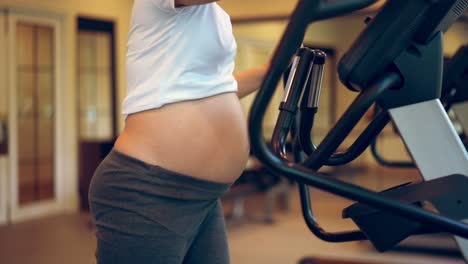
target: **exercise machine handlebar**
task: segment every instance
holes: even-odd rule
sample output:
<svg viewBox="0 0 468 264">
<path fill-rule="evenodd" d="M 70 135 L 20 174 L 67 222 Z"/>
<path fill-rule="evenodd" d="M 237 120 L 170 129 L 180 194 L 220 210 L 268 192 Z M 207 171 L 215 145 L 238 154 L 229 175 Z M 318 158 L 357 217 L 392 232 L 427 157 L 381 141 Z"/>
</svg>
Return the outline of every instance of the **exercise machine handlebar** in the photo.
<svg viewBox="0 0 468 264">
<path fill-rule="evenodd" d="M 360 94 L 320 145 L 304 163 L 307 167 L 301 164 L 297 164 L 277 155 L 270 149 L 263 137 L 262 121 L 268 104 L 279 80 L 295 50 L 299 47 L 303 39 L 306 27 L 310 21 L 316 21 L 325 17 L 317 15 L 311 18 L 310 14 L 317 14 L 320 5 L 319 1 L 300 0 L 294 12 L 283 36 L 273 55 L 272 62 L 251 109 L 249 124 L 252 150 L 257 157 L 275 172 L 288 177 L 301 183 L 316 187 L 350 199 L 388 210 L 402 216 L 410 218 L 432 226 L 438 226 L 440 230 L 452 233 L 463 237 L 468 238 L 468 225 L 401 202 L 384 197 L 376 193 L 351 184 L 328 178 L 316 171 L 332 154 L 378 97 L 384 92 L 391 89 L 398 89 L 402 84 L 402 76 L 397 72 L 389 71 L 373 79 L 364 91 Z M 326 18 L 334 16 L 331 12 Z M 322 229 L 318 231 L 325 233 Z"/>
</svg>

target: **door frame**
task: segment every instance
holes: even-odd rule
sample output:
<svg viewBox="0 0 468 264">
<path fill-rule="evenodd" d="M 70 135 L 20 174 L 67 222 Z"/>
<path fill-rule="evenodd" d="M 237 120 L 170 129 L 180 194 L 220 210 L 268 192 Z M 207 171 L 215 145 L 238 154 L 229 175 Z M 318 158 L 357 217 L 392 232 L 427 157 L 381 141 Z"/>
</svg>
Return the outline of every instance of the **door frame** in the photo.
<svg viewBox="0 0 468 264">
<path fill-rule="evenodd" d="M 0 112 L 8 113 L 8 91 L 7 71 L 6 66 L 8 62 L 6 55 L 7 46 L 6 37 L 6 31 L 7 21 L 6 10 L 0 8 L 0 58 L 4 58 L 4 62 L 0 64 L 0 94 L 6 94 L 7 96 L 1 97 L 4 99 L 0 99 L 0 108 L 1 106 Z M 0 153 L 0 225 L 8 222 L 8 178 L 7 153 Z M 7 117 L 0 117 L 0 122 L 6 121 L 1 119 Z M 0 124 L 0 128 L 3 130 L 2 126 L 7 124 Z M 3 137 L 7 137 L 7 135 L 2 135 Z"/>
<path fill-rule="evenodd" d="M 8 72 L 9 102 L 8 133 L 10 136 L 8 140 L 9 150 L 9 156 L 8 160 L 9 166 L 9 217 L 11 222 L 16 222 L 35 218 L 60 212 L 65 210 L 64 179 L 65 171 L 63 159 L 64 159 L 64 139 L 63 118 L 64 110 L 62 90 L 63 85 L 62 60 L 63 48 L 62 43 L 62 20 L 44 15 L 39 15 L 13 11 L 9 13 L 7 18 L 8 28 L 7 39 L 9 48 L 8 55 L 9 67 Z M 54 141 L 54 200 L 42 201 L 22 206 L 19 205 L 18 198 L 19 194 L 18 189 L 18 146 L 17 142 L 18 138 L 18 129 L 17 125 L 18 121 L 16 114 L 17 104 L 16 77 L 16 51 L 15 47 L 16 35 L 15 36 L 17 21 L 27 22 L 45 25 L 54 27 L 55 36 L 54 41 L 55 49 L 54 96 L 55 109 L 54 114 Z"/>
</svg>

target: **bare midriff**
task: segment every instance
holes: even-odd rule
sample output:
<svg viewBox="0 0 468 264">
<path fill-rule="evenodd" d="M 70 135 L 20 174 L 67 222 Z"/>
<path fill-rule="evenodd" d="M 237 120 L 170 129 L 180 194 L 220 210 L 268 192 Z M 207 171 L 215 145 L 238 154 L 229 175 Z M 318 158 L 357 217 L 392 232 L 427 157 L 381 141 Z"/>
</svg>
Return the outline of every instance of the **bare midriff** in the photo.
<svg viewBox="0 0 468 264">
<path fill-rule="evenodd" d="M 115 149 L 120 152 L 156 166 L 192 177 L 215 182 L 230 183 L 237 179 L 244 169 L 249 155 L 249 143 L 245 117 L 236 93 L 225 93 L 199 100 L 185 101 L 166 105 L 160 108 L 150 110 L 129 115 L 126 120 L 125 127 L 115 144 Z"/>
</svg>

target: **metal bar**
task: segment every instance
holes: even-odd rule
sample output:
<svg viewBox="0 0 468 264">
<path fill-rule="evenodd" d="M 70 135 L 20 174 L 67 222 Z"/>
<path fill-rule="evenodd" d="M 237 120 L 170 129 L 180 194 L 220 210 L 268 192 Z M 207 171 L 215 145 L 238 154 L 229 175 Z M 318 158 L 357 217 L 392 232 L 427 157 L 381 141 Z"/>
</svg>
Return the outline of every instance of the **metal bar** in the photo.
<svg viewBox="0 0 468 264">
<path fill-rule="evenodd" d="M 383 111 L 375 118 L 361 134 L 351 146 L 345 152 L 341 153 L 336 153 L 332 155 L 325 165 L 332 166 L 344 165 L 352 161 L 361 155 L 369 145 L 379 134 L 388 123 L 390 119 L 389 115 Z"/>
<path fill-rule="evenodd" d="M 374 85 L 371 85 L 367 91 L 363 91 L 345 112 L 339 120 L 323 140 L 317 148 L 308 158 L 303 164 L 304 165 L 314 170 L 318 170 L 321 166 L 325 164 L 328 159 L 349 134 L 363 116 L 380 95 L 387 90 L 398 87 L 400 86 L 401 80 L 400 76 L 396 73 L 389 73 L 388 75 L 377 80 Z"/>
</svg>

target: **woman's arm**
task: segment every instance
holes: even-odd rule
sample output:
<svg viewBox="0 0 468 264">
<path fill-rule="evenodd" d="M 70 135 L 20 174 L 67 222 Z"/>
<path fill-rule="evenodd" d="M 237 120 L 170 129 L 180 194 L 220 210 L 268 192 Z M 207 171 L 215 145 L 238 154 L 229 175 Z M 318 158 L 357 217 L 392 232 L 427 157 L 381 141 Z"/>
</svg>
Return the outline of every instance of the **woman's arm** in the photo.
<svg viewBox="0 0 468 264">
<path fill-rule="evenodd" d="M 268 68 L 268 64 L 264 64 L 266 65 L 259 66 L 240 72 L 236 73 L 234 76 L 238 84 L 238 90 L 237 94 L 240 99 L 259 89 Z"/>
<path fill-rule="evenodd" d="M 234 76 L 238 84 L 238 90 L 237 94 L 240 99 L 259 89 L 266 74 L 270 65 L 271 59 L 270 57 L 270 61 L 260 66 L 255 67 L 236 73 Z M 290 65 L 291 64 L 295 55 L 291 59 Z M 300 46 L 303 47 L 303 45 Z"/>
<path fill-rule="evenodd" d="M 175 0 L 175 6 L 177 7 L 181 6 L 185 6 L 198 5 L 205 4 L 218 1 L 219 0 Z"/>
</svg>

